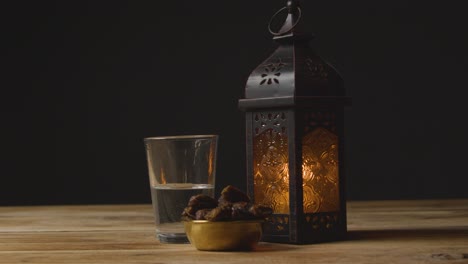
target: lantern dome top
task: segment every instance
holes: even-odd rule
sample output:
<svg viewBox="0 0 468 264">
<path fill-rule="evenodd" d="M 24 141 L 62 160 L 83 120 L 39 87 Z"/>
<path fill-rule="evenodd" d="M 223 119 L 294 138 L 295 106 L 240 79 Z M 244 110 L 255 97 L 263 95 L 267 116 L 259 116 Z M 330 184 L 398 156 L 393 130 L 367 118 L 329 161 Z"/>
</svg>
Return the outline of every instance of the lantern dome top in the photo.
<svg viewBox="0 0 468 264">
<path fill-rule="evenodd" d="M 301 17 L 303 16 L 302 11 L 296 1 L 288 1 L 288 5 L 279 10 L 273 17 L 269 24 L 269 30 L 274 35 L 273 39 L 279 45 L 272 55 L 254 69 L 248 78 L 245 89 L 245 99 L 240 101 L 240 108 L 249 107 L 256 102 L 248 101 L 260 99 L 264 102 L 271 101 L 273 106 L 277 106 L 279 101 L 288 104 L 293 104 L 298 98 L 309 97 L 346 97 L 342 79 L 340 75 L 335 68 L 326 62 L 312 50 L 309 44 L 314 35 L 304 33 Z M 272 22 L 278 14 L 285 11 L 289 12 L 280 30 L 276 32 L 271 29 Z"/>
</svg>

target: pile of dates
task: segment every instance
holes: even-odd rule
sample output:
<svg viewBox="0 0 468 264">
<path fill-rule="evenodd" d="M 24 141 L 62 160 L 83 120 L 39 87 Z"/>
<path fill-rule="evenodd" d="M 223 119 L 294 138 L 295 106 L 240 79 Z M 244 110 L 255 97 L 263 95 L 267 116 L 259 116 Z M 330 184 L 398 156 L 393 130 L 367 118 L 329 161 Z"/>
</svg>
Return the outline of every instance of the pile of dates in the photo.
<svg viewBox="0 0 468 264">
<path fill-rule="evenodd" d="M 187 221 L 194 220 L 225 221 L 245 220 L 264 219 L 273 213 L 272 208 L 251 203 L 250 198 L 244 193 L 232 185 L 229 185 L 222 190 L 221 195 L 218 200 L 203 194 L 192 196 L 182 214 L 182 219 Z"/>
</svg>

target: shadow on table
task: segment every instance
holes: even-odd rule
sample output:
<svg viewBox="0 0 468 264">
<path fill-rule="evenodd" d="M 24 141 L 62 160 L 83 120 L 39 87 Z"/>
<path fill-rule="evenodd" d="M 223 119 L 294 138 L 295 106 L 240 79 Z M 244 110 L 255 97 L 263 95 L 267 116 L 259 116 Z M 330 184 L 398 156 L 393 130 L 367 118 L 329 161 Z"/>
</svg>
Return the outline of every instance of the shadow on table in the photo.
<svg viewBox="0 0 468 264">
<path fill-rule="evenodd" d="M 468 237 L 468 228 L 464 227 L 459 228 L 443 229 L 408 229 L 386 230 L 356 230 L 348 231 L 346 241 L 398 241 L 398 242 L 423 240 L 426 241 L 430 240 L 439 241 L 442 239 L 446 241 L 448 240 L 461 239 Z M 287 251 L 296 250 L 301 247 L 292 244 L 270 243 L 260 243 L 255 250 L 257 252 L 282 251 Z M 468 258 L 468 254 L 463 254 L 463 258 Z M 330 244 L 334 242 L 326 242 Z"/>
<path fill-rule="evenodd" d="M 279 251 L 288 251 L 297 249 L 297 247 L 294 247 L 294 245 L 289 244 L 271 243 L 259 243 L 255 249 L 255 252 L 260 252 Z"/>
<path fill-rule="evenodd" d="M 459 227 L 461 228 L 441 229 L 409 229 L 387 230 L 372 230 L 348 231 L 347 240 L 371 240 L 373 241 L 386 240 L 384 241 L 393 240 L 403 241 L 408 240 L 433 240 L 448 239 L 463 238 L 468 237 L 468 228 Z"/>
</svg>

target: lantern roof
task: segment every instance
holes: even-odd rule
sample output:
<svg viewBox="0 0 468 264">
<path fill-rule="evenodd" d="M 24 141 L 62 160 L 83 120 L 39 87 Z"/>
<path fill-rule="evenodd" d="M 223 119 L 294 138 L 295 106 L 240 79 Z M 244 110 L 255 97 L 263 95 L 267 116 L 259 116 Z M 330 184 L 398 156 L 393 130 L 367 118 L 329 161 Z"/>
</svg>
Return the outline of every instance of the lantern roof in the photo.
<svg viewBox="0 0 468 264">
<path fill-rule="evenodd" d="M 313 34 L 307 33 L 303 30 L 302 10 L 296 1 L 288 1 L 287 6 L 279 10 L 273 17 L 269 24 L 269 30 L 274 35 L 273 39 L 279 45 L 272 55 L 254 69 L 248 78 L 245 89 L 245 99 L 240 99 L 239 106 L 242 108 L 249 108 L 253 106 L 270 106 L 293 105 L 305 98 L 317 98 L 328 99 L 346 96 L 342 78 L 335 68 L 325 61 L 313 51 L 309 44 L 311 39 L 313 39 Z M 287 12 L 287 16 L 280 30 L 276 32 L 271 29 L 271 24 L 281 12 Z"/>
</svg>

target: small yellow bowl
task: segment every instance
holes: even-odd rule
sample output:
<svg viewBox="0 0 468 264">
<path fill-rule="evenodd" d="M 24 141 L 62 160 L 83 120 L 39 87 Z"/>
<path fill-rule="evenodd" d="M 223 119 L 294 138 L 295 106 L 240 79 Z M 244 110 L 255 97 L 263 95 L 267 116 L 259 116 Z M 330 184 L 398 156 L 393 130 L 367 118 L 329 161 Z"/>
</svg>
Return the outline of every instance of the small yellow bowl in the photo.
<svg viewBox="0 0 468 264">
<path fill-rule="evenodd" d="M 263 220 L 228 221 L 223 221 L 215 222 L 204 220 L 184 221 L 185 230 L 190 243 L 195 246 L 198 250 L 207 251 L 228 251 L 251 250 L 255 248 L 262 236 L 262 226 Z"/>
</svg>

